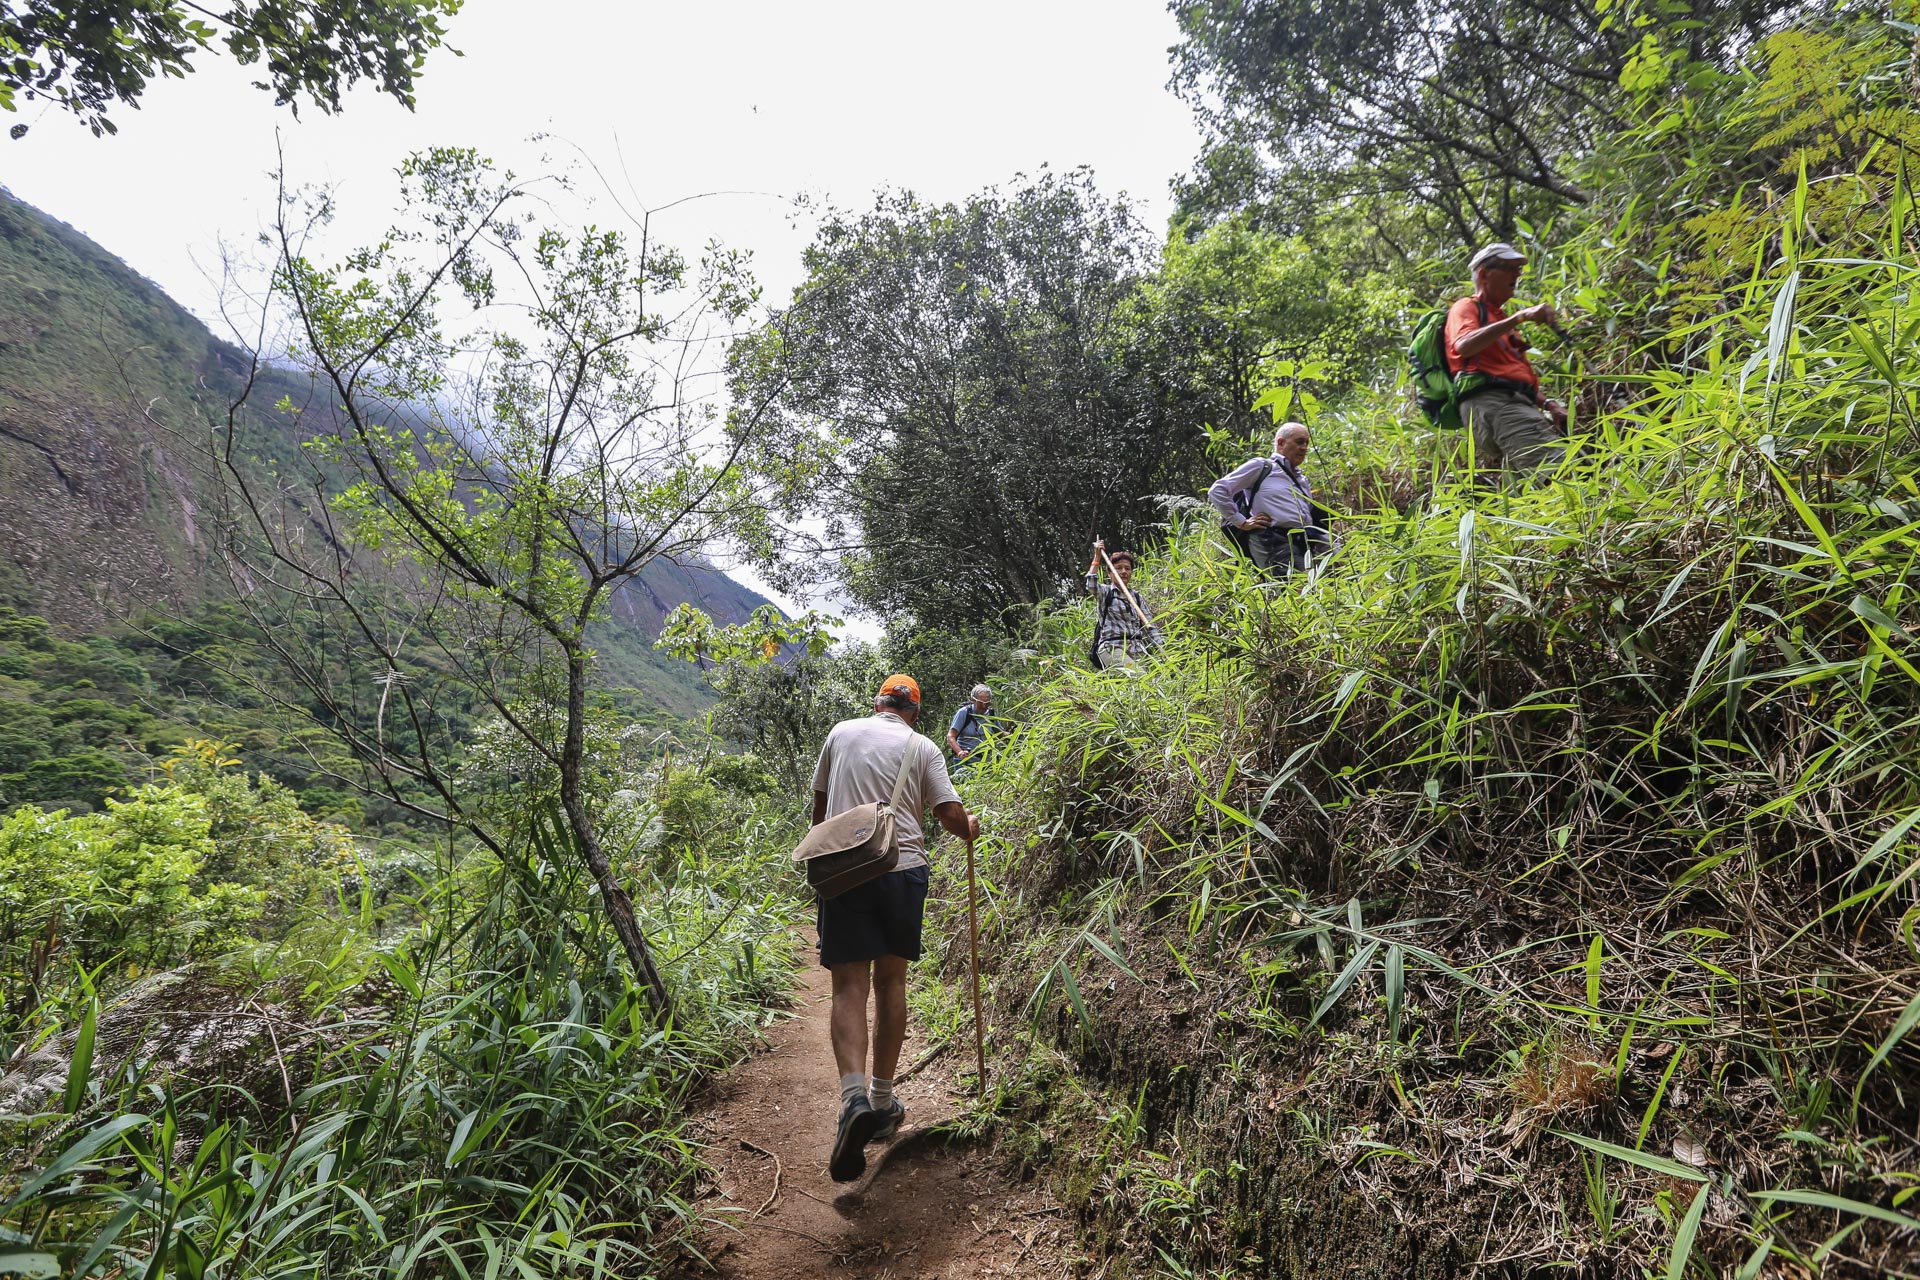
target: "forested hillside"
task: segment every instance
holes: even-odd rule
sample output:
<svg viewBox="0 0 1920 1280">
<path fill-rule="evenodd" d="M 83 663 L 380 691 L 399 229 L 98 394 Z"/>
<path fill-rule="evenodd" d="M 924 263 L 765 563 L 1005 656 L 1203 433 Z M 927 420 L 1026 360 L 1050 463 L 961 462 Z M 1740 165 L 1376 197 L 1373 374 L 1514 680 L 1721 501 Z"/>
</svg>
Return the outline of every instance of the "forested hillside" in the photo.
<svg viewBox="0 0 1920 1280">
<path fill-rule="evenodd" d="M 84 235 L 0 190 L 0 460 L 0 534 L 7 548 L 0 583 L 12 603 L 70 626 L 98 629 L 144 610 L 180 611 L 224 599 L 232 591 L 218 562 L 214 525 L 220 516 L 212 452 L 231 402 L 239 398 L 251 359 Z M 726 622 L 740 622 L 765 599 L 722 575 L 663 563 L 623 594 L 613 614 L 640 631 L 639 642 L 614 646 L 655 667 L 654 679 L 673 687 L 680 672 L 643 658 L 666 613 L 687 600 Z M 273 408 L 280 400 L 327 421 L 327 394 L 294 367 L 267 364 L 240 417 L 240 451 L 269 469 L 291 471 L 312 428 Z M 685 687 L 669 695 L 677 710 L 690 706 Z"/>
<path fill-rule="evenodd" d="M 695 1215 L 687 1200 L 696 1165 L 676 1133 L 681 1099 L 740 1049 L 781 992 L 795 901 L 770 883 L 767 857 L 793 826 L 764 765 L 716 740 L 699 718 L 715 696 L 697 669 L 652 647 L 669 612 L 696 602 L 726 622 L 782 625 L 772 605 L 707 566 L 708 541 L 636 542 L 638 504 L 561 505 L 530 539 L 503 535 L 486 584 L 450 585 L 452 569 L 406 551 L 404 528 L 374 523 L 349 441 L 363 411 L 399 425 L 409 475 L 452 451 L 458 425 L 431 412 L 449 383 L 328 409 L 324 364 L 295 349 L 270 361 L 221 341 L 95 245 L 12 198 L 0 198 L 0 415 L 7 568 L 0 611 L 0 1132 L 6 1154 L 0 1271 L 9 1274 L 426 1274 L 502 1251 L 556 1273 L 664 1257 Z M 439 476 L 462 511 L 514 493 L 514 458 L 475 447 Z M 542 565 L 541 537 L 627 568 L 589 605 Z M 548 608 L 549 593 L 573 604 L 530 631 L 486 606 Z M 635 985 L 622 926 L 645 941 L 654 988 Z M 623 920 L 602 907 L 630 884 L 637 904 Z"/>
<path fill-rule="evenodd" d="M 246 762 L 294 785 L 310 808 L 360 824 L 372 809 L 374 832 L 407 818 L 375 798 L 355 798 L 353 758 L 330 742 L 312 699 L 281 706 L 274 692 L 284 679 L 261 644 L 256 616 L 234 607 L 234 567 L 222 548 L 233 522 L 219 460 L 228 413 L 250 374 L 258 380 L 236 417 L 236 448 L 250 473 L 297 475 L 323 394 L 292 366 L 251 369 L 252 361 L 79 232 L 0 192 L 0 591 L 0 608 L 8 609 L 0 719 L 10 745 L 0 752 L 0 799 L 98 806 L 107 790 L 148 775 L 152 761 L 189 738 L 215 736 L 232 743 Z M 699 714 L 712 696 L 695 671 L 654 651 L 651 642 L 674 607 L 691 602 L 726 623 L 742 622 L 766 600 L 718 572 L 662 560 L 621 589 L 596 634 L 607 685 L 631 715 L 676 717 Z M 475 707 L 464 705 L 455 737 L 465 735 Z M 308 413 L 303 420 L 275 407 L 281 400 Z"/>
<path fill-rule="evenodd" d="M 959 1116 L 917 1136 L 975 1163 L 947 1184 L 1046 1188 L 1037 1214 L 1072 1246 L 1037 1250 L 1040 1225 L 952 1217 L 965 1247 L 1004 1230 L 1008 1274 L 1104 1277 L 1870 1277 L 1920 1275 L 1920 386 L 1914 367 L 1920 14 L 1849 5 L 1444 3 L 1398 15 L 1368 5 L 1210 0 L 1179 6 L 1169 74 L 1208 132 L 1163 228 L 1084 169 L 1047 170 L 953 199 L 896 189 L 820 212 L 797 289 L 764 301 L 738 252 L 687 259 L 644 234 L 559 224 L 533 182 L 451 146 L 406 159 L 390 230 L 324 257 L 330 201 L 287 198 L 268 233 L 290 385 L 347 388 L 325 412 L 281 389 L 247 407 L 299 439 L 318 501 L 217 468 L 234 602 L 103 636 L 17 603 L 0 627 L 0 863 L 0 1266 L 31 1275 L 764 1275 L 725 1255 L 727 1232 L 788 1232 L 807 1262 L 876 1278 L 935 1263 L 854 1201 L 831 1240 L 762 1217 L 827 1160 L 738 1139 L 772 1189 L 747 1195 L 687 1110 L 790 1000 L 811 903 L 786 857 L 806 820 L 820 742 L 895 670 L 916 676 L 931 738 L 983 679 L 1005 724 L 958 784 L 977 814 L 986 1079 L 972 1077 L 968 887 L 958 846 L 941 840 L 911 1011 Z M 1543 322 L 1517 328 L 1568 426 L 1539 471 L 1497 470 L 1413 403 L 1405 351 L 1422 315 L 1470 294 L 1469 259 L 1493 241 Z M 831 588 L 882 635 L 837 643 L 823 618 L 674 609 L 659 643 L 713 714 L 631 695 L 607 628 L 675 599 L 657 574 L 726 553 L 794 588 Z M 1256 569 L 1200 495 L 1288 424 L 1339 545 L 1290 575 Z M 1095 539 L 1130 551 L 1160 639 L 1117 670 L 1089 665 L 1097 617 L 1079 582 Z M 74 475 L 55 435 L 17 427 L 50 364 L 37 354 L 5 401 L 8 474 Z M 149 499 L 101 506 L 153 521 L 152 582 L 189 549 L 174 492 L 128 461 Z M 819 1097 L 762 1097 L 759 1137 L 825 1125 L 836 1073 L 820 1043 Z M 726 408 L 690 390 L 685 351 L 725 349 Z M 114 312 L 192 347 L 162 299 L 130 292 Z M 199 388 L 252 363 L 200 346 Z M 8 268 L 66 313 L 28 260 Z"/>
</svg>

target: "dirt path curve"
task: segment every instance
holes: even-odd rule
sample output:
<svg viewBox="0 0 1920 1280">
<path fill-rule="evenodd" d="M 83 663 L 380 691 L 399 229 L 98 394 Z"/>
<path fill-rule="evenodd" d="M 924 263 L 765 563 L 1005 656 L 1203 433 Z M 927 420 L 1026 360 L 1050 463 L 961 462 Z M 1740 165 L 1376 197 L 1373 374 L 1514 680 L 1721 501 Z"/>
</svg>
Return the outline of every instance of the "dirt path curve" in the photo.
<svg viewBox="0 0 1920 1280">
<path fill-rule="evenodd" d="M 953 1052 L 941 1054 L 897 1089 L 909 1112 L 907 1128 L 891 1143 L 868 1146 L 869 1173 L 858 1183 L 835 1184 L 825 1170 L 836 1118 L 837 1075 L 828 1042 L 829 977 L 817 964 L 808 966 L 794 1016 L 770 1028 L 765 1045 L 720 1080 L 693 1121 L 692 1134 L 706 1143 L 717 1181 L 703 1205 L 712 1223 L 698 1242 L 710 1263 L 688 1262 L 678 1273 L 689 1280 L 802 1280 L 819 1275 L 862 1280 L 902 1280 L 906 1277 L 1028 1277 L 1061 1280 L 1077 1272 L 1071 1228 L 1039 1183 L 1022 1184 L 1005 1173 L 985 1148 L 948 1142 L 934 1127 L 958 1113 L 960 1100 L 951 1078 Z M 919 1033 L 910 1031 L 902 1063 L 916 1064 L 928 1048 Z"/>
</svg>

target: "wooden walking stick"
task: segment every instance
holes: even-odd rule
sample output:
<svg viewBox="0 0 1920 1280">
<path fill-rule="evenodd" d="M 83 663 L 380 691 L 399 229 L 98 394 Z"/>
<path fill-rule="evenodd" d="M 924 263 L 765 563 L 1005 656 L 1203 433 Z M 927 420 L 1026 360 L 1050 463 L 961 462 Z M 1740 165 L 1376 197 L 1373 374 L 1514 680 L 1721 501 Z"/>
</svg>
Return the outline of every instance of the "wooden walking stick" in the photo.
<svg viewBox="0 0 1920 1280">
<path fill-rule="evenodd" d="M 978 945 L 977 895 L 974 848 L 974 839 L 968 838 L 966 842 L 968 886 L 968 912 L 970 936 L 970 966 L 974 1015 L 974 1035 L 976 1047 L 977 1077 L 976 1096 L 984 1096 L 987 1078 L 985 1061 L 981 986 Z"/>
</svg>

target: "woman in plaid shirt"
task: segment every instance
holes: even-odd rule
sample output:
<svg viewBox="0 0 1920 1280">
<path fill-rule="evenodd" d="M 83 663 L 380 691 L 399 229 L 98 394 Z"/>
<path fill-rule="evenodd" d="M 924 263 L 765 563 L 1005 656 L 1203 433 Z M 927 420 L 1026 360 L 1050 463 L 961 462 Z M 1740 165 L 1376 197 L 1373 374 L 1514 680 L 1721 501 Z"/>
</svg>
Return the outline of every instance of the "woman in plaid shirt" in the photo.
<svg viewBox="0 0 1920 1280">
<path fill-rule="evenodd" d="M 1100 582 L 1101 555 L 1104 550 L 1104 539 L 1094 543 L 1094 555 L 1085 576 L 1084 589 L 1098 601 L 1093 648 L 1096 663 L 1102 669 L 1133 666 L 1162 641 L 1159 629 L 1150 621 L 1151 615 L 1137 593 L 1132 592 L 1129 585 L 1135 566 L 1135 554 L 1125 550 L 1116 551 L 1107 556 L 1116 581 L 1110 584 Z"/>
</svg>

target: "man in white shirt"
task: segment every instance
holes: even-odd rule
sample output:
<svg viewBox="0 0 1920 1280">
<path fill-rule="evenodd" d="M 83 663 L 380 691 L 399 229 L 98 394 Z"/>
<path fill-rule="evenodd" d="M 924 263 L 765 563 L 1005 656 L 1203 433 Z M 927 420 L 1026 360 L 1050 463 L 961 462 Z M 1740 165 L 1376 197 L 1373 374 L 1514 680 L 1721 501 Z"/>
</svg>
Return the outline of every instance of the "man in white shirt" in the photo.
<svg viewBox="0 0 1920 1280">
<path fill-rule="evenodd" d="M 832 977 L 831 1040 L 841 1079 L 841 1110 L 828 1170 L 835 1181 L 854 1181 L 865 1171 L 864 1144 L 894 1134 L 907 1114 L 891 1090 L 906 1029 L 906 980 L 908 964 L 920 956 L 922 923 L 929 876 L 921 814 L 930 807 L 943 829 L 964 840 L 978 838 L 979 818 L 969 814 L 951 783 L 940 749 L 912 729 L 920 710 L 920 688 L 910 676 L 896 673 L 881 684 L 872 716 L 842 721 L 829 732 L 814 773 L 813 824 L 863 804 L 889 800 L 905 754 L 910 752 L 896 824 L 899 858 L 894 870 L 818 904 L 819 955 Z M 875 1006 L 870 1037 L 867 1010 L 870 993 Z M 866 1073 L 870 1040 L 872 1075 Z"/>
<path fill-rule="evenodd" d="M 1323 523 L 1323 516 L 1314 503 L 1312 487 L 1303 470 L 1312 436 L 1304 423 L 1288 422 L 1276 429 L 1273 457 L 1255 457 L 1213 483 L 1207 496 L 1226 527 L 1256 565 L 1280 575 L 1308 568 L 1314 559 L 1331 551 L 1331 538 Z"/>
</svg>

